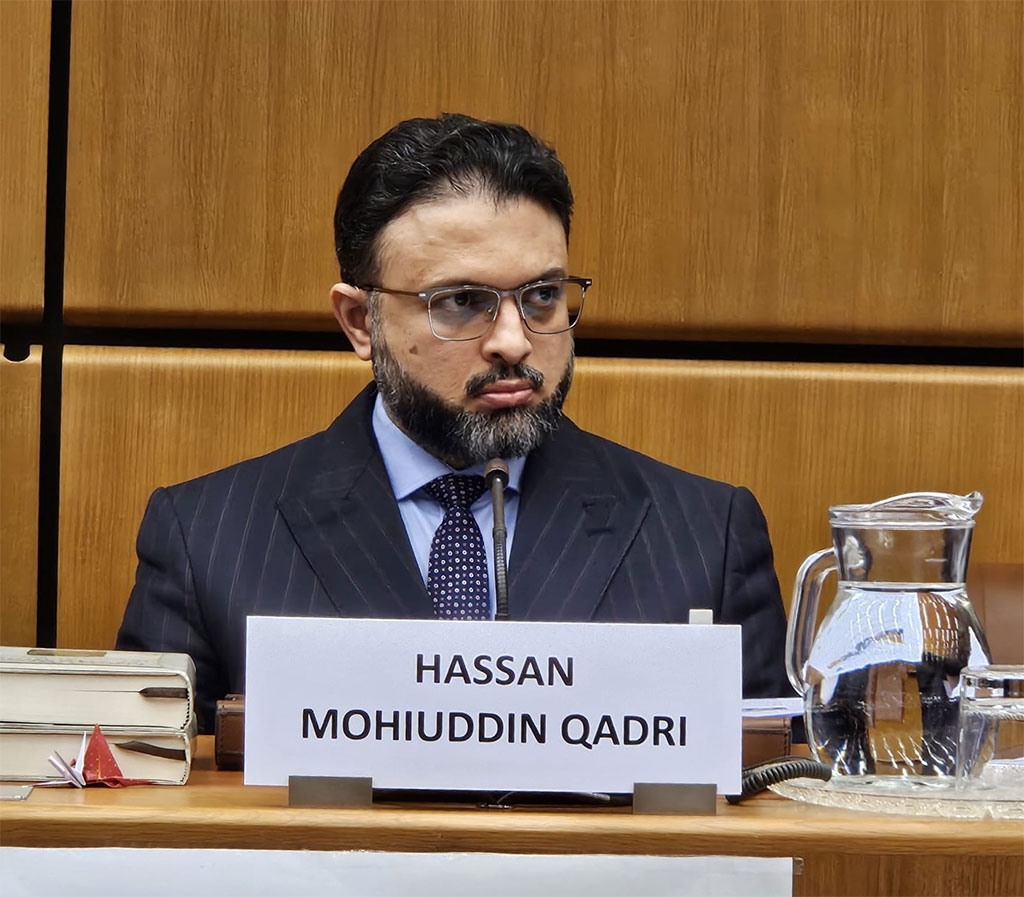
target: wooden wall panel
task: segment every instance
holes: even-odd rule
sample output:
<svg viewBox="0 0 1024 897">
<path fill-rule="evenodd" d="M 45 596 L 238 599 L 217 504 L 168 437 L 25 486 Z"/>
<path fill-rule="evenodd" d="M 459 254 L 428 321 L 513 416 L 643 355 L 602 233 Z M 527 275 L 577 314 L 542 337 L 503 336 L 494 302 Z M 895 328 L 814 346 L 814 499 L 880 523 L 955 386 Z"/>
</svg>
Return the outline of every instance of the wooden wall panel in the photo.
<svg viewBox="0 0 1024 897">
<path fill-rule="evenodd" d="M 331 220 L 336 192 L 356 151 L 400 118 L 446 110 L 524 122 L 558 147 L 574 180 L 578 199 L 573 268 L 597 280 L 582 333 L 667 338 L 697 337 L 1020 345 L 1024 339 L 1023 67 L 1024 4 L 996 2 L 731 2 L 399 0 L 395 2 L 91 3 L 75 6 L 71 82 L 66 313 L 70 322 L 307 328 L 330 327 L 325 291 L 334 279 Z"/>
<path fill-rule="evenodd" d="M 1021 561 L 1024 526 L 1019 510 L 1024 484 L 1021 455 L 1023 372 L 1015 371 L 595 360 L 581 358 L 569 407 L 580 424 L 686 469 L 750 486 L 763 503 L 771 529 L 784 596 L 804 555 L 828 543 L 826 507 L 836 502 L 870 500 L 913 489 L 983 490 L 988 500 L 980 515 L 974 557 L 976 561 Z M 58 643 L 69 647 L 111 646 L 134 575 L 134 537 L 150 490 L 262 452 L 324 427 L 369 377 L 369 368 L 345 353 L 67 347 L 64 367 Z"/>
<path fill-rule="evenodd" d="M 43 299 L 49 67 L 50 4 L 33 0 L 4 0 L 0 5 L 0 122 L 0 249 L 0 317 L 5 323 L 42 319 Z"/>
<path fill-rule="evenodd" d="M 27 359 L 16 363 L 0 357 L 0 644 L 34 646 L 36 642 L 37 550 L 38 526 L 41 349 L 33 346 Z"/>
<path fill-rule="evenodd" d="M 370 368 L 350 353 L 306 352 L 251 352 L 236 350 L 135 349 L 69 346 L 65 349 L 62 404 L 61 505 L 57 642 L 62 647 L 112 647 L 135 571 L 134 539 L 149 495 L 156 487 L 175 483 L 263 453 L 324 428 L 371 377 Z"/>
<path fill-rule="evenodd" d="M 1024 560 L 1015 563 L 972 563 L 968 579 L 968 592 L 988 637 L 991 661 L 997 664 L 1013 664 L 1024 665 Z"/>
<path fill-rule="evenodd" d="M 1024 371 L 1010 369 L 944 368 L 918 366 L 695 362 L 593 359 L 580 362 L 580 373 L 566 406 L 571 416 L 587 428 L 681 468 L 751 488 L 765 511 L 776 555 L 776 568 L 787 604 L 796 572 L 805 555 L 831 544 L 826 512 L 829 505 L 871 501 L 910 491 L 982 492 L 987 500 L 979 515 L 971 560 L 1024 563 L 1024 519 L 1020 512 L 1024 489 Z"/>
</svg>

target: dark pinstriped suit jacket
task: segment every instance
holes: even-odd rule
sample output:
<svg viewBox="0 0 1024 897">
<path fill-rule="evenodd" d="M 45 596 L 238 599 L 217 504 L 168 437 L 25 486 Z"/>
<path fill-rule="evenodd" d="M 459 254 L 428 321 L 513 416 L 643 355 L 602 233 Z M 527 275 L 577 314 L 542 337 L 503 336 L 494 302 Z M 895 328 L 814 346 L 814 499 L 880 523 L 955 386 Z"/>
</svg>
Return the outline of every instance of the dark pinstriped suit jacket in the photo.
<svg viewBox="0 0 1024 897">
<path fill-rule="evenodd" d="M 137 577 L 118 637 L 118 648 L 188 652 L 197 664 L 200 721 L 212 727 L 214 701 L 226 693 L 243 691 L 246 615 L 280 615 L 431 618 L 433 608 L 414 558 L 369 422 L 375 393 L 372 384 L 324 431 L 269 454 L 152 494 L 139 534 Z M 528 458 L 508 575 L 512 619 L 566 621 L 685 622 L 690 608 L 712 608 L 716 621 L 743 624 L 744 692 L 748 697 L 789 694 L 783 662 L 785 620 L 763 514 L 749 491 L 682 472 L 581 430 L 565 419 L 555 434 Z"/>
</svg>

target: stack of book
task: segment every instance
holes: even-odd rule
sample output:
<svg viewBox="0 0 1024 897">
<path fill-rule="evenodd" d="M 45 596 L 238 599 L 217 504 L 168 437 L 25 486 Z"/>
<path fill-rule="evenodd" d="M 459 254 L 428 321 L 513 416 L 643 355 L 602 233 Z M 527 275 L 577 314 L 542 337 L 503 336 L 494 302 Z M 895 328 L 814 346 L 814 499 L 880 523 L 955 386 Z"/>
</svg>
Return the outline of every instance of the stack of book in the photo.
<svg viewBox="0 0 1024 897">
<path fill-rule="evenodd" d="M 55 751 L 68 763 L 79 755 L 83 734 L 87 737 L 99 726 L 124 777 L 162 784 L 184 784 L 189 776 L 196 725 L 194 706 L 195 667 L 189 655 L 163 653 L 0 647 L 0 780 L 41 782 L 63 777 L 48 759 Z"/>
</svg>

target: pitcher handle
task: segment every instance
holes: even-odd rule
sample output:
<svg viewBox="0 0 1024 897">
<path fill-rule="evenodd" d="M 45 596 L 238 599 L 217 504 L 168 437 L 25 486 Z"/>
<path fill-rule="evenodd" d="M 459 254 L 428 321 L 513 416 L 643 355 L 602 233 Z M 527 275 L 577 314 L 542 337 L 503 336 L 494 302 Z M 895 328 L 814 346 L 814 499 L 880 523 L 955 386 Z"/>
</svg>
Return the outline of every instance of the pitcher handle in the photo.
<svg viewBox="0 0 1024 897">
<path fill-rule="evenodd" d="M 795 582 L 787 629 L 786 648 L 787 675 L 797 694 L 803 695 L 806 688 L 803 670 L 808 659 L 816 625 L 818 605 L 825 578 L 836 569 L 834 550 L 830 547 L 814 553 L 805 559 L 798 572 Z M 828 559 L 828 565 L 822 565 Z"/>
</svg>

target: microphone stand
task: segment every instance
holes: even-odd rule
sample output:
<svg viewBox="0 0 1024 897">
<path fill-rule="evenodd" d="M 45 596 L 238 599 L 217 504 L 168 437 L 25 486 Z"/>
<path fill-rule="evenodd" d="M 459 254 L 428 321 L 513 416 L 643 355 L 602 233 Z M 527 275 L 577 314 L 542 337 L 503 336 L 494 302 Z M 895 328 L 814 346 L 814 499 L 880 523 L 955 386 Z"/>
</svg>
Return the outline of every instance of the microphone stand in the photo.
<svg viewBox="0 0 1024 897">
<path fill-rule="evenodd" d="M 492 534 L 494 551 L 495 620 L 509 620 L 506 548 L 507 533 L 505 519 L 504 490 L 509 480 L 508 466 L 500 459 L 495 459 L 489 462 L 485 470 L 485 482 L 491 493 L 493 516 Z"/>
</svg>

